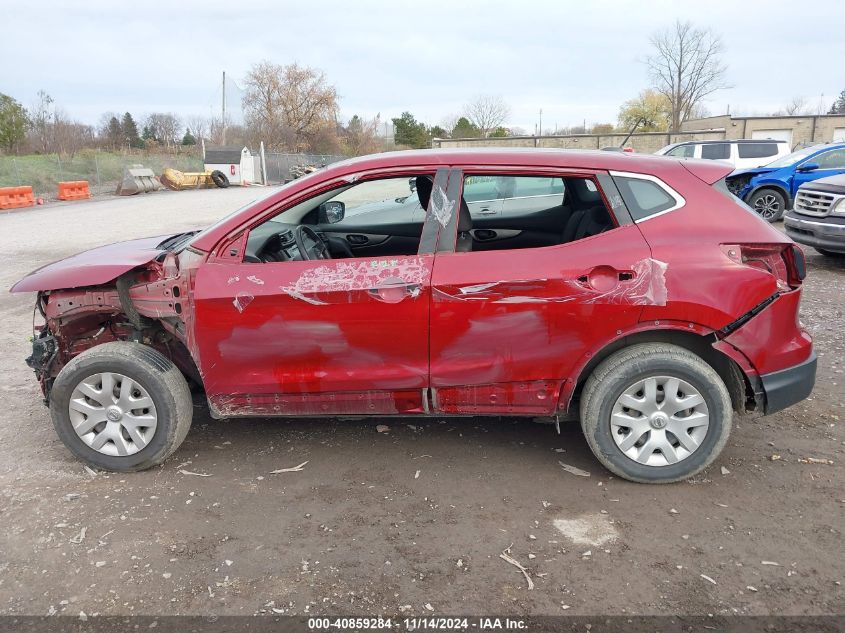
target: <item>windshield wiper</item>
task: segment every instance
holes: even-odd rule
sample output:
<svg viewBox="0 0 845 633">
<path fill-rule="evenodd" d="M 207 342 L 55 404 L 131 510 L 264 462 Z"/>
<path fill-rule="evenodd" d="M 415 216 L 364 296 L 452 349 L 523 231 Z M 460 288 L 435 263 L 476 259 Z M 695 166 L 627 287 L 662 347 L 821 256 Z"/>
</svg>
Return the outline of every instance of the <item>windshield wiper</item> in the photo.
<svg viewBox="0 0 845 633">
<path fill-rule="evenodd" d="M 194 231 L 177 234 L 166 239 L 157 245 L 158 249 L 170 251 L 174 251 L 184 244 L 200 231 Z"/>
</svg>

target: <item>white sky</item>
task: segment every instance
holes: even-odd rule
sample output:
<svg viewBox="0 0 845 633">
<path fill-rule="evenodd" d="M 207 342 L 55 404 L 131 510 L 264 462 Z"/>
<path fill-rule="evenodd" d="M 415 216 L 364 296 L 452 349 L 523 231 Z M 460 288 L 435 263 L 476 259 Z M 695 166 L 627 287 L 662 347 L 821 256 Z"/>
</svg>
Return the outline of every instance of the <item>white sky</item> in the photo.
<svg viewBox="0 0 845 633">
<path fill-rule="evenodd" d="M 70 116 L 95 125 L 104 111 L 131 111 L 138 119 L 153 111 L 174 112 L 182 116 L 219 114 L 221 71 L 238 84 L 252 64 L 264 59 L 283 64 L 295 61 L 321 69 L 339 91 L 342 116 L 381 114 L 383 122 L 407 110 L 429 124 L 440 123 L 478 93 L 500 94 L 513 109 L 509 124 L 532 132 L 542 107 L 544 128 L 616 121 L 619 105 L 650 84 L 643 60 L 650 50 L 649 35 L 679 18 L 713 28 L 723 36 L 730 88 L 719 92 L 706 104 L 711 113 L 764 114 L 780 108 L 794 96 L 804 96 L 815 111 L 823 93 L 825 110 L 845 86 L 845 3 L 840 0 L 789 1 L 552 0 L 511 2 L 462 0 L 413 2 L 364 0 L 230 1 L 209 0 L 121 2 L 113 0 L 62 2 L 0 0 L 4 24 L 0 41 L 0 89 L 30 107 L 37 91 L 43 87 Z M 226 92 L 233 109 L 241 95 L 234 89 Z"/>
</svg>

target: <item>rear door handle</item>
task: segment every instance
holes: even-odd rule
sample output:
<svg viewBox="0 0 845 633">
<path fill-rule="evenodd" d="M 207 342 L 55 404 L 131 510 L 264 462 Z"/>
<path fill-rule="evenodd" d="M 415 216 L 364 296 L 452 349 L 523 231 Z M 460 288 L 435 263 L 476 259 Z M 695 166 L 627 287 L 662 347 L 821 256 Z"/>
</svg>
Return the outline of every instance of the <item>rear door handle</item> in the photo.
<svg viewBox="0 0 845 633">
<path fill-rule="evenodd" d="M 495 209 L 491 209 L 488 207 L 484 207 L 479 209 L 479 214 L 484 215 L 494 215 L 497 213 Z"/>
<path fill-rule="evenodd" d="M 399 303 L 407 297 L 415 298 L 420 295 L 423 286 L 419 283 L 406 283 L 401 280 L 388 280 L 381 285 L 374 288 L 368 289 L 368 294 L 372 297 L 386 303 Z"/>
</svg>

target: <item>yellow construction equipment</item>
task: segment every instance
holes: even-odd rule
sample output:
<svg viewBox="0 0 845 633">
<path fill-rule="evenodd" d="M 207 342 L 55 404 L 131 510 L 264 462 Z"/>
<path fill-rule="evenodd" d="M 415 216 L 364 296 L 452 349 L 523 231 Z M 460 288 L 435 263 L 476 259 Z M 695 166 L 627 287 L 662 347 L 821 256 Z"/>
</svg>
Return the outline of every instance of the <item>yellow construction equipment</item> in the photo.
<svg viewBox="0 0 845 633">
<path fill-rule="evenodd" d="M 217 170 L 210 172 L 182 172 L 178 170 L 170 168 L 166 168 L 160 179 L 161 183 L 169 189 L 177 191 L 189 189 L 193 189 L 215 187 L 225 188 L 229 186 L 228 178 L 221 172 Z"/>
</svg>

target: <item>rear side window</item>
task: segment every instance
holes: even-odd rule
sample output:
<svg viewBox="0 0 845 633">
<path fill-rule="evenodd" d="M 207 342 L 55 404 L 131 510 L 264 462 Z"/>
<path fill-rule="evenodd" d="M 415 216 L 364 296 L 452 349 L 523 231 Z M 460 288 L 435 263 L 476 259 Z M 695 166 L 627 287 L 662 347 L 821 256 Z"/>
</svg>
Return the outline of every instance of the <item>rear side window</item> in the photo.
<svg viewBox="0 0 845 633">
<path fill-rule="evenodd" d="M 679 202 L 662 187 L 654 181 L 645 179 L 615 176 L 614 181 L 632 217 L 636 221 L 676 207 Z"/>
<path fill-rule="evenodd" d="M 777 155 L 777 144 L 773 143 L 740 143 L 738 146 L 738 158 L 761 158 L 773 156 Z"/>
<path fill-rule="evenodd" d="M 718 160 L 728 159 L 730 156 L 730 145 L 726 143 L 713 143 L 711 144 L 705 144 L 701 146 L 702 148 L 701 156 L 703 159 Z"/>
</svg>

